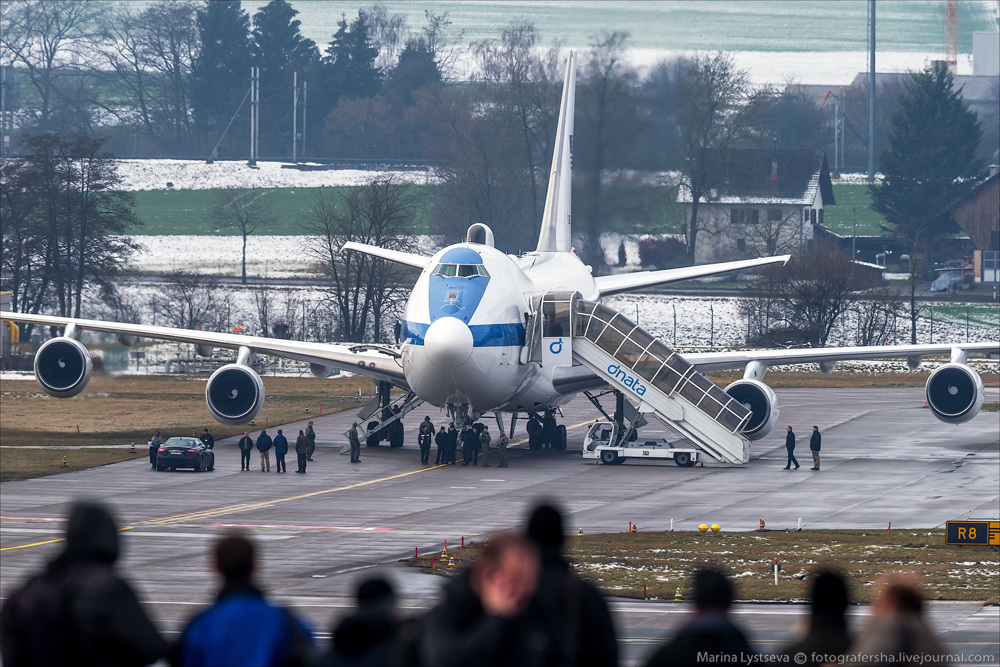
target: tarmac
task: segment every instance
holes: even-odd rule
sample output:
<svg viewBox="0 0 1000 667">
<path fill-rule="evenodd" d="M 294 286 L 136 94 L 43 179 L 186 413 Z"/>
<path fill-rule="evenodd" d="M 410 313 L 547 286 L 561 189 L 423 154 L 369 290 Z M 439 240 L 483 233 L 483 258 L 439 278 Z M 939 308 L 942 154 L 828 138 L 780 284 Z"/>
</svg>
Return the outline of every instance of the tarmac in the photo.
<svg viewBox="0 0 1000 667">
<path fill-rule="evenodd" d="M 719 523 L 724 530 L 754 530 L 762 517 L 771 528 L 829 528 L 940 528 L 949 520 L 1000 517 L 1000 430 L 997 413 L 982 413 L 964 426 L 942 424 L 923 408 L 922 389 L 777 389 L 782 413 L 773 433 L 751 446 L 751 462 L 745 466 L 707 465 L 682 469 L 669 462 L 638 461 L 611 467 L 580 458 L 585 426 L 599 415 L 582 396 L 565 407 L 561 422 L 569 428 L 568 451 L 528 451 L 523 443 L 509 449 L 510 467 L 420 466 L 414 430 L 425 413 L 437 426 L 447 422 L 441 410 L 419 407 L 406 419 L 407 445 L 401 449 L 363 447 L 360 465 L 341 454 L 355 410 L 312 417 L 318 436 L 317 452 L 305 475 L 261 472 L 255 452 L 251 472 L 241 472 L 234 438 L 217 442 L 215 472 L 151 472 L 143 447 L 134 461 L 0 485 L 0 597 L 4 597 L 57 552 L 67 510 L 75 499 L 98 498 L 112 506 L 125 527 L 123 569 L 165 632 L 178 633 L 186 619 L 210 602 L 217 583 L 210 573 L 208 556 L 213 540 L 231 528 L 241 528 L 261 542 L 260 583 L 323 630 L 350 607 L 350 596 L 359 578 L 380 569 L 396 580 L 406 609 L 431 607 L 442 580 L 392 563 L 417 551 L 428 553 L 505 528 L 517 527 L 538 498 L 554 499 L 565 509 L 567 533 L 624 532 L 630 521 L 647 530 L 691 530 L 700 523 Z M 997 607 L 938 602 L 930 607 L 935 629 L 964 662 L 1000 661 L 1000 618 Z M 655 649 L 659 639 L 683 622 L 688 608 L 673 602 L 615 601 L 613 605 L 626 664 L 636 664 Z M 772 651 L 791 638 L 804 610 L 793 605 L 741 605 L 737 613 L 762 651 Z M 800 470 L 785 471 L 784 424 L 792 424 L 798 434 Z M 821 471 L 812 473 L 807 441 L 813 423 L 824 433 Z M 642 438 L 668 433 L 655 422 L 641 430 Z M 307 419 L 281 427 L 292 436 Z M 523 421 L 518 424 L 514 442 L 524 439 Z M 997 389 L 990 388 L 986 400 L 997 402 Z"/>
</svg>

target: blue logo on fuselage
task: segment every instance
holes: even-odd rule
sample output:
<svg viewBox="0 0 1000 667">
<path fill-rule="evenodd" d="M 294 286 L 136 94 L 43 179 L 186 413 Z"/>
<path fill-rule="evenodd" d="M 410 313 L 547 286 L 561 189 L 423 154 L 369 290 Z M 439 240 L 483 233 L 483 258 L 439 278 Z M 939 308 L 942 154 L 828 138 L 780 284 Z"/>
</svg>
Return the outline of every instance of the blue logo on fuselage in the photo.
<svg viewBox="0 0 1000 667">
<path fill-rule="evenodd" d="M 558 340 L 550 344 L 550 353 L 557 355 L 562 352 L 563 344 L 563 339 L 559 338 Z"/>
<path fill-rule="evenodd" d="M 607 367 L 607 371 L 610 375 L 640 396 L 644 395 L 646 391 L 646 387 L 642 383 L 640 378 L 633 376 L 628 373 L 617 364 L 612 364 Z"/>
</svg>

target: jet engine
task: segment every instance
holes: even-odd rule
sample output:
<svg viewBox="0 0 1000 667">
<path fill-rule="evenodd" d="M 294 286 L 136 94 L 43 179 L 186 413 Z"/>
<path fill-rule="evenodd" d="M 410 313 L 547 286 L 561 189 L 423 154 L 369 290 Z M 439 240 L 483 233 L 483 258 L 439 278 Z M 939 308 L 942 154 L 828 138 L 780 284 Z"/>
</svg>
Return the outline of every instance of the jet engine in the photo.
<svg viewBox="0 0 1000 667">
<path fill-rule="evenodd" d="M 216 420 L 227 425 L 240 425 L 248 423 L 258 415 L 265 401 L 265 389 L 260 377 L 251 367 L 241 364 L 235 363 L 223 366 L 213 373 L 206 386 L 206 401 L 209 409 Z"/>
<path fill-rule="evenodd" d="M 85 346 L 76 339 L 68 337 L 57 337 L 49 340 L 41 345 L 34 357 L 34 370 L 36 378 L 46 393 L 59 398 L 68 398 L 79 394 L 89 382 L 93 368 L 91 356 Z"/>
<path fill-rule="evenodd" d="M 779 412 L 778 400 L 772 389 L 761 381 L 752 379 L 742 379 L 729 384 L 724 391 L 746 407 L 753 414 L 742 434 L 751 441 L 762 439 L 769 433 L 776 422 Z"/>
<path fill-rule="evenodd" d="M 926 383 L 925 390 L 928 407 L 937 419 L 945 423 L 959 424 L 969 421 L 978 414 L 984 400 L 984 385 L 980 375 L 967 365 L 960 363 L 948 363 L 932 372 Z"/>
</svg>

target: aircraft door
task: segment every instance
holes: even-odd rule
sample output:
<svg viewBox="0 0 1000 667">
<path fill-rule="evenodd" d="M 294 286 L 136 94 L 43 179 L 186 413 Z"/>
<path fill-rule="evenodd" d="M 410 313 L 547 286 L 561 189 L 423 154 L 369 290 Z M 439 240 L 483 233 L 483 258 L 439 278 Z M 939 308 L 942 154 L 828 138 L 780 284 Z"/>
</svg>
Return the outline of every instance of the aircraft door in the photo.
<svg viewBox="0 0 1000 667">
<path fill-rule="evenodd" d="M 544 295 L 541 302 L 542 352 L 542 366 L 568 367 L 573 365 L 572 341 L 573 329 L 572 317 L 574 292 L 551 292 Z"/>
</svg>

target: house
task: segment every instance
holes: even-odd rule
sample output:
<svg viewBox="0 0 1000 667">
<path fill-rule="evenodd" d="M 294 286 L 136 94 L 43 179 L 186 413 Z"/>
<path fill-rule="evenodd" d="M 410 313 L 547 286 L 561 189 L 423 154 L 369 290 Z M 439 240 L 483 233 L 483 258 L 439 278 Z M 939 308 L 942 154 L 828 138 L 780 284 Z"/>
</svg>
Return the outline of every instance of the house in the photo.
<svg viewBox="0 0 1000 667">
<path fill-rule="evenodd" d="M 990 169 L 990 176 L 985 181 L 950 205 L 946 210 L 951 213 L 958 225 L 970 238 L 974 244 L 973 257 L 975 278 L 976 282 L 989 283 L 1000 283 L 1000 175 L 995 164 Z"/>
<path fill-rule="evenodd" d="M 701 198 L 698 209 L 698 232 L 695 243 L 694 257 L 697 263 L 714 262 L 781 254 L 813 239 L 815 226 L 822 225 L 824 207 L 835 203 L 825 150 L 728 150 L 716 156 L 710 181 L 717 185 Z M 680 187 L 677 201 L 685 205 L 685 221 L 690 221 L 692 204 L 689 188 Z"/>
</svg>

